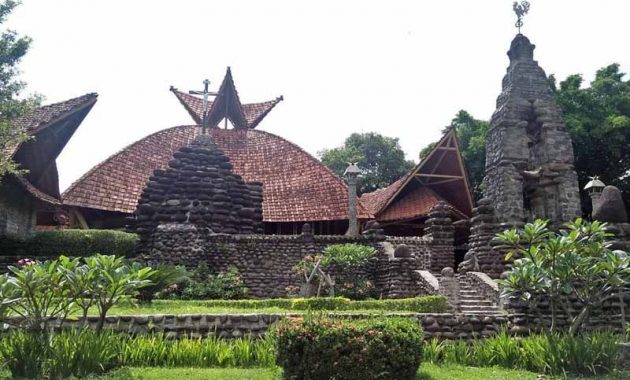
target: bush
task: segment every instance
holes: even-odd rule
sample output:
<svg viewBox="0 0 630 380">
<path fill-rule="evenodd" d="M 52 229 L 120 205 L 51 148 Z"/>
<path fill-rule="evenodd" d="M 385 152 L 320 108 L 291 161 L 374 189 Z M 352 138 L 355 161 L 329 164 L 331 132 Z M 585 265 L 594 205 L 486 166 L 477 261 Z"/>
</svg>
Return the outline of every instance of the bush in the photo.
<svg viewBox="0 0 630 380">
<path fill-rule="evenodd" d="M 408 319 L 394 318 L 390 319 L 351 321 L 344 320 L 314 319 L 307 317 L 307 319 L 288 319 L 279 323 L 274 331 L 277 342 L 277 356 L 276 363 L 284 369 L 284 379 L 362 379 L 414 379 L 422 357 L 422 345 L 423 333 L 418 323 Z"/>
<path fill-rule="evenodd" d="M 63 255 L 74 257 L 90 256 L 96 253 L 128 257 L 133 257 L 137 240 L 137 235 L 113 230 L 69 230 L 47 231 L 37 232 L 33 237 L 25 241 L 6 239 L 0 240 L 0 253 L 6 255 L 13 255 L 33 257 L 53 257 Z"/>
<path fill-rule="evenodd" d="M 568 373 L 579 375 L 592 375 L 611 371 L 615 368 L 619 353 L 618 343 L 621 338 L 609 333 L 601 332 L 575 336 L 556 333 L 531 335 L 523 338 L 512 337 L 504 330 L 492 338 L 476 340 L 472 342 L 458 341 L 440 341 L 434 339 L 426 343 L 424 349 L 424 360 L 432 363 L 465 365 L 470 366 L 499 366 L 507 368 L 515 368 L 555 375 L 564 375 Z"/>
<path fill-rule="evenodd" d="M 191 300 L 220 299 L 227 300 L 244 298 L 248 292 L 236 267 L 230 267 L 227 272 L 223 272 L 216 274 L 211 274 L 206 264 L 202 262 L 193 272 L 188 279 L 179 286 L 174 287 L 165 291 L 160 298 Z"/>
<path fill-rule="evenodd" d="M 59 334 L 48 335 L 28 332 L 23 330 L 14 330 L 6 334 L 0 341 L 0 355 L 14 378 L 30 378 L 63 379 L 73 376 L 82 377 L 91 374 L 100 374 L 116 367 L 122 340 L 121 336 L 110 333 L 99 334 L 89 328 L 81 331 L 65 331 Z"/>
<path fill-rule="evenodd" d="M 423 313 L 442 313 L 447 311 L 447 299 L 443 296 L 423 296 L 415 298 L 354 301 L 341 297 L 327 298 L 329 297 L 308 298 L 244 300 L 205 300 L 194 303 L 206 307 L 217 307 L 251 309 L 273 308 L 274 307 L 287 310 L 329 310 L 340 311 L 367 310 L 381 310 L 384 312 L 393 311 Z"/>
</svg>

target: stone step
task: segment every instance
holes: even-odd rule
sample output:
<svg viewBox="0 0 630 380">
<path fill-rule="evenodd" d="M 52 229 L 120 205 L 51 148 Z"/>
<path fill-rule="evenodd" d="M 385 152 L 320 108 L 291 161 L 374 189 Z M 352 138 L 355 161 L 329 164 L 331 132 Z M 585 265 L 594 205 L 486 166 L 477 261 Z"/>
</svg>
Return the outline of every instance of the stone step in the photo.
<svg viewBox="0 0 630 380">
<path fill-rule="evenodd" d="M 460 303 L 461 305 L 472 306 L 496 306 L 489 300 L 476 300 L 460 299 Z"/>
</svg>

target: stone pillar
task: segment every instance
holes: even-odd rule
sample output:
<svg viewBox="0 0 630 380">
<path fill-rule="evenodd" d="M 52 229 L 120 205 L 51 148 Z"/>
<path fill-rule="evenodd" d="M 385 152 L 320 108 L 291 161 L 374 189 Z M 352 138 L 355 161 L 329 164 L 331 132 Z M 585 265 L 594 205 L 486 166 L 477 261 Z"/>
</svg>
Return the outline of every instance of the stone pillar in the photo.
<svg viewBox="0 0 630 380">
<path fill-rule="evenodd" d="M 359 235 L 359 231 L 357 217 L 357 189 L 358 177 L 360 170 L 356 164 L 350 164 L 343 175 L 347 178 L 348 188 L 348 214 L 349 226 L 345 236 L 356 237 Z"/>
<path fill-rule="evenodd" d="M 450 217 L 450 209 L 445 202 L 440 201 L 429 211 L 429 218 L 426 222 L 427 226 L 426 231 L 426 235 L 429 239 L 430 259 L 429 267 L 432 272 L 437 273 L 441 271 L 445 267 L 453 267 L 455 258 L 454 255 L 454 226 Z"/>
</svg>

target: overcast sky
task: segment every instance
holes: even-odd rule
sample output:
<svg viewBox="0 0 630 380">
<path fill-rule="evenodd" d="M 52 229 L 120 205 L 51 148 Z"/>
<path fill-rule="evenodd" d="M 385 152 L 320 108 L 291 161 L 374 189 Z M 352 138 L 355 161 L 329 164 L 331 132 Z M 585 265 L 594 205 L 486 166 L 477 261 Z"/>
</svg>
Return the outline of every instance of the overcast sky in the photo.
<svg viewBox="0 0 630 380">
<path fill-rule="evenodd" d="M 95 91 L 100 98 L 58 159 L 62 190 L 97 163 L 144 136 L 165 128 L 193 123 L 169 89 L 170 84 L 182 90 L 200 89 L 202 80 L 209 77 L 215 90 L 230 65 L 243 103 L 269 100 L 283 94 L 285 98 L 257 128 L 283 136 L 314 155 L 322 149 L 337 146 L 352 132 L 375 132 L 398 138 L 409 159 L 417 160 L 418 151 L 436 139 L 458 110 L 465 109 L 478 118 L 490 118 L 508 62 L 506 52 L 516 32 L 510 0 L 354 1 L 249 1 L 36 0 L 24 0 L 5 25 L 33 39 L 33 45 L 21 64 L 22 78 L 29 83 L 28 91 L 44 94 L 47 104 Z M 534 0 L 522 31 L 537 45 L 535 57 L 548 74 L 553 73 L 561 79 L 572 73 L 582 73 L 590 81 L 596 69 L 617 61 L 627 73 L 630 69 L 630 0 Z"/>
</svg>

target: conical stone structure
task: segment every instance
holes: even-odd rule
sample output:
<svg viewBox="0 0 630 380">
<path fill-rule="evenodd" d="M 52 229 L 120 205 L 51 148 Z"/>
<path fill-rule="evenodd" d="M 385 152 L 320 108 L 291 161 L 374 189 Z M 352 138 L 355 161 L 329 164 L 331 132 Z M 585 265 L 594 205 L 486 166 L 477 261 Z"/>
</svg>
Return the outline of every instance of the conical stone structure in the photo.
<svg viewBox="0 0 630 380">
<path fill-rule="evenodd" d="M 523 34 L 518 34 L 513 40 L 508 54 L 510 63 L 502 84 L 502 91 L 497 100 L 497 107 L 492 117 L 486 147 L 486 162 L 484 184 L 484 196 L 492 200 L 499 223 L 519 224 L 539 218 L 548 219 L 556 223 L 568 221 L 581 215 L 578 183 L 574 165 L 574 157 L 571 139 L 565 128 L 561 111 L 556 103 L 545 73 L 533 58 L 534 46 Z"/>
<path fill-rule="evenodd" d="M 148 182 L 139 201 L 134 229 L 141 236 L 140 251 L 146 251 L 153 244 L 169 244 L 159 237 L 161 231 L 172 230 L 193 231 L 201 235 L 215 233 L 238 234 L 257 234 L 263 232 L 262 215 L 262 183 L 245 183 L 240 176 L 234 174 L 229 158 L 214 144 L 208 135 L 200 135 L 188 146 L 182 147 L 175 153 L 166 170 L 156 170 Z"/>
</svg>

